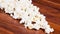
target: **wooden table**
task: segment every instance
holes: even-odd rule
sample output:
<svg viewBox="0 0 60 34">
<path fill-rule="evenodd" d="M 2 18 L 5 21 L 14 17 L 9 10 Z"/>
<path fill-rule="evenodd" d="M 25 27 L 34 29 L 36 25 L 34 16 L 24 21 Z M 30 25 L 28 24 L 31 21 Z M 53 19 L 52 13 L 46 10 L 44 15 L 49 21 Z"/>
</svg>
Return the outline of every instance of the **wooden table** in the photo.
<svg viewBox="0 0 60 34">
<path fill-rule="evenodd" d="M 33 4 L 39 7 L 40 8 L 39 12 L 40 10 L 40 13 L 45 15 L 46 17 L 46 19 L 51 27 L 54 28 L 55 31 L 52 33 L 49 34 L 60 34 L 60 9 L 59 11 L 60 7 L 60 4 L 54 1 L 46 0 L 38 0 L 40 1 L 33 0 Z M 44 34 L 46 33 L 42 30 L 37 31 L 35 30 L 31 30 L 24 28 L 24 26 L 18 22 L 20 21 L 18 20 L 16 20 L 12 18 L 12 17 L 7 14 L 6 15 L 3 11 L 2 13 L 3 10 L 0 10 L 0 34 Z"/>
</svg>

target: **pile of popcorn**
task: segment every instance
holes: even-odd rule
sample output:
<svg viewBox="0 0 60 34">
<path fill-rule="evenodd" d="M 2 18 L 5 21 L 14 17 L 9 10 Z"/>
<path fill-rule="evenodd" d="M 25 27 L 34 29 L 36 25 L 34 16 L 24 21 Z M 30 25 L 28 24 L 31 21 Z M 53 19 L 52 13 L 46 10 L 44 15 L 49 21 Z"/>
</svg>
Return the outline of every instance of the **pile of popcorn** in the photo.
<svg viewBox="0 0 60 34">
<path fill-rule="evenodd" d="M 45 16 L 42 14 L 40 14 L 39 9 L 38 7 L 33 5 L 32 2 L 32 0 L 0 0 L 0 8 L 3 9 L 4 8 L 5 9 L 5 13 L 9 13 L 11 17 L 13 17 L 15 19 L 21 19 L 20 23 L 23 24 L 23 22 L 26 29 L 28 27 L 30 29 L 34 29 L 38 30 L 42 28 L 43 29 L 45 29 L 45 33 L 49 34 L 49 33 L 54 31 L 52 27 L 51 29 L 49 24 L 48 26 L 48 22 L 45 20 Z M 33 22 L 34 22 L 34 23 L 33 24 Z"/>
</svg>

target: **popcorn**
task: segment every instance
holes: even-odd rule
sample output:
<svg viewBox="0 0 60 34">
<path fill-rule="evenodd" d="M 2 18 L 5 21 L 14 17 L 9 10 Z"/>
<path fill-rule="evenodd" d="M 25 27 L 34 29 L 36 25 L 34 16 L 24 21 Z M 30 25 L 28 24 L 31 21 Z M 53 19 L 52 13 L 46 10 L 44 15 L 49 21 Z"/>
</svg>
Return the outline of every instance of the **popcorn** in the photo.
<svg viewBox="0 0 60 34">
<path fill-rule="evenodd" d="M 49 28 L 51 27 L 49 26 L 47 21 L 45 20 L 45 16 L 42 14 L 40 14 L 39 9 L 38 7 L 33 5 L 32 2 L 32 0 L 0 0 L 0 8 L 3 9 L 4 8 L 5 9 L 5 13 L 9 13 L 11 17 L 13 17 L 15 19 L 22 19 L 20 22 L 21 25 L 23 22 L 26 29 L 28 27 L 30 29 L 34 29 L 39 30 L 41 28 L 46 30 L 44 31 L 48 34 L 51 32 L 55 31 L 54 30 L 53 28 Z M 32 23 L 35 22 L 34 24 Z"/>
</svg>

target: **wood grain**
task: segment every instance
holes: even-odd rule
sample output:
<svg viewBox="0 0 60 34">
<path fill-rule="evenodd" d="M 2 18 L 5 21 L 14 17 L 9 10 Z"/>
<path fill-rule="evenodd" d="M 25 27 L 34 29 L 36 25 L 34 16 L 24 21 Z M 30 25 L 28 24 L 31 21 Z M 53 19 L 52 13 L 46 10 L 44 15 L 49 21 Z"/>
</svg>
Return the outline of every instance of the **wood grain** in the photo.
<svg viewBox="0 0 60 34">
<path fill-rule="evenodd" d="M 38 3 L 41 4 L 54 8 L 60 10 L 60 0 L 54 0 L 56 1 L 52 0 L 33 0 L 33 1 Z M 58 1 L 59 1 L 59 2 L 58 3 Z"/>
<path fill-rule="evenodd" d="M 29 30 L 29 29 L 24 28 L 24 26 L 22 24 L 19 24 L 19 20 L 16 20 L 11 17 L 11 16 L 8 15 L 8 14 L 6 14 L 4 12 L 2 12 L 2 10 L 0 10 L 0 34 L 45 34 L 45 32 L 43 30 L 36 31 L 36 30 Z M 58 6 L 60 6 L 60 5 L 57 5 L 57 7 L 51 7 L 51 6 L 48 6 L 48 4 L 44 5 L 45 3 L 44 3 L 45 1 L 42 0 L 42 3 L 41 4 L 39 2 L 41 2 L 40 0 L 39 2 L 36 2 L 36 0 L 35 1 L 33 0 L 33 4 L 39 7 L 40 9 L 39 11 L 40 11 L 40 13 L 44 14 L 46 16 L 46 19 L 51 27 L 54 28 L 55 31 L 53 33 L 50 33 L 50 34 L 60 34 L 60 10 L 59 10 L 60 8 Z M 52 4 L 53 6 L 55 6 L 55 4 L 54 5 Z M 51 1 L 55 3 L 54 1 Z M 56 10 L 55 8 L 57 8 Z M 46 1 L 47 2 L 47 0 Z M 50 0 L 49 0 L 50 1 Z M 50 4 L 49 4 L 50 5 Z M 47 5 L 47 6 L 46 6 Z"/>
</svg>

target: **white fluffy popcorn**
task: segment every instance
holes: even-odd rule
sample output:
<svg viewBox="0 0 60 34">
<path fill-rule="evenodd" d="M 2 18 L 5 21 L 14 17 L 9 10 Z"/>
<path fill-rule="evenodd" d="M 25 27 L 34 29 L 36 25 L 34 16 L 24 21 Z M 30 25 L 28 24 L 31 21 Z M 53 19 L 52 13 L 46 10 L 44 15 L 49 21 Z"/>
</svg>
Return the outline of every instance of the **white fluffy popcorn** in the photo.
<svg viewBox="0 0 60 34">
<path fill-rule="evenodd" d="M 26 29 L 28 27 L 30 29 L 34 29 L 39 30 L 41 28 L 46 30 L 44 31 L 48 34 L 49 34 L 49 33 L 54 31 L 52 27 L 51 29 L 50 26 L 49 26 L 47 21 L 45 20 L 45 16 L 41 14 L 40 15 L 39 8 L 38 7 L 33 5 L 32 2 L 32 0 L 0 0 L 0 8 L 3 9 L 4 8 L 5 9 L 5 13 L 9 13 L 10 15 L 11 16 L 15 19 L 23 19 L 19 22 L 22 24 L 23 22 Z M 32 23 L 35 22 L 34 24 Z"/>
</svg>

